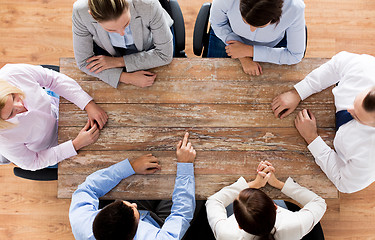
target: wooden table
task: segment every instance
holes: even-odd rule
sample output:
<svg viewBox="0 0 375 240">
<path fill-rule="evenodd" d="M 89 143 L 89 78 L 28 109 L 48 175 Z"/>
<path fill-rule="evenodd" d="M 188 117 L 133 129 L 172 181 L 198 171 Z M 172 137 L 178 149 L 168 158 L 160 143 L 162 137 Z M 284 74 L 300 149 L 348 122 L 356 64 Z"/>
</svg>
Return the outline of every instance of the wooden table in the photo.
<svg viewBox="0 0 375 240">
<path fill-rule="evenodd" d="M 280 66 L 262 63 L 264 75 L 254 77 L 244 74 L 238 61 L 230 59 L 174 59 L 170 65 L 153 69 L 158 75 L 153 87 L 143 88 L 122 84 L 116 89 L 80 71 L 72 58 L 63 58 L 60 62 L 61 72 L 75 79 L 95 100 L 108 113 L 109 119 L 97 142 L 79 151 L 78 155 L 59 163 L 58 198 L 69 198 L 86 176 L 98 170 L 109 166 L 126 158 L 133 158 L 148 153 L 155 155 L 160 161 L 163 170 L 153 175 L 135 175 L 125 179 L 103 198 L 110 199 L 169 199 L 172 195 L 176 173 L 175 145 L 183 136 L 185 131 L 189 131 L 192 144 L 197 151 L 195 166 L 196 186 L 196 199 L 204 199 L 243 176 L 249 180 L 256 176 L 256 168 L 260 160 L 269 160 L 276 168 L 277 176 L 284 181 L 289 175 L 298 182 L 325 198 L 338 198 L 338 191 L 316 164 L 303 139 L 294 127 L 295 112 L 283 120 L 277 119 L 273 116 L 270 105 L 273 98 L 278 94 L 288 90 L 310 72 L 328 60 L 326 59 L 305 59 L 299 64 L 292 66 Z M 334 104 L 330 88 L 307 99 L 296 109 L 309 108 L 316 116 L 320 135 L 331 147 L 334 136 Z M 74 139 L 87 120 L 87 113 L 62 98 L 60 105 L 59 142 Z M 281 192 L 268 186 L 264 190 L 273 198 L 286 198 Z"/>
</svg>

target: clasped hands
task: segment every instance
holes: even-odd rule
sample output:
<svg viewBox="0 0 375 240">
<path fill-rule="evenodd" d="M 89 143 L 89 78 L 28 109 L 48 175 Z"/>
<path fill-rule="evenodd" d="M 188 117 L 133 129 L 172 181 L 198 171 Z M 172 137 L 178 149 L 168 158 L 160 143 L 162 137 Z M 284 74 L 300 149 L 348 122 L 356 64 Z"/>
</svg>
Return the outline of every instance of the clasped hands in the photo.
<svg viewBox="0 0 375 240">
<path fill-rule="evenodd" d="M 99 137 L 99 130 L 101 130 L 104 126 L 108 120 L 108 116 L 105 111 L 92 100 L 86 105 L 85 109 L 87 113 L 88 116 L 88 120 L 86 124 L 81 130 L 78 135 L 72 142 L 74 147 L 76 151 L 97 141 Z"/>
<path fill-rule="evenodd" d="M 257 169 L 257 174 L 256 178 L 252 181 L 248 182 L 249 188 L 254 188 L 258 189 L 265 186 L 267 183 L 276 188 L 281 189 L 283 188 L 284 184 L 284 183 L 276 178 L 275 173 L 275 169 L 270 162 L 266 161 L 261 161 L 258 166 Z"/>
</svg>

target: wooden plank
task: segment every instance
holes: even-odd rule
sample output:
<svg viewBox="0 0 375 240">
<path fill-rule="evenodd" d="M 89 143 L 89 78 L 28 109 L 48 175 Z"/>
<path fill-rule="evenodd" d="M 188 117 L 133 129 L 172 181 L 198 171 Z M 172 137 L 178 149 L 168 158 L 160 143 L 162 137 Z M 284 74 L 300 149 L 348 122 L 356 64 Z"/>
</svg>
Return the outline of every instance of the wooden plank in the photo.
<svg viewBox="0 0 375 240">
<path fill-rule="evenodd" d="M 291 173 L 300 175 L 317 174 L 321 173 L 319 166 L 315 164 L 313 156 L 306 150 L 305 152 L 275 151 L 223 151 L 198 151 L 195 163 L 195 174 L 199 175 L 208 174 L 238 174 L 245 175 L 254 173 L 260 161 L 270 161 L 276 169 L 278 174 L 284 175 Z M 160 175 L 175 174 L 177 166 L 175 151 L 154 151 L 150 152 L 142 151 L 80 151 L 78 155 L 59 163 L 59 176 L 66 175 L 73 175 L 77 173 L 84 175 L 88 175 L 96 171 L 110 166 L 127 158 L 134 159 L 145 154 L 152 153 L 158 160 L 163 170 L 154 173 Z"/>
<path fill-rule="evenodd" d="M 335 126 L 335 109 L 333 105 L 320 103 L 321 104 L 305 104 L 296 109 L 291 115 L 286 118 L 281 120 L 274 117 L 270 105 L 260 104 L 182 104 L 99 104 L 107 113 L 109 117 L 108 126 L 113 127 L 136 126 L 141 127 L 145 126 L 152 127 L 161 127 L 165 126 L 172 127 L 184 127 L 188 126 L 195 127 L 294 127 L 294 120 L 298 112 L 303 108 L 308 108 L 313 112 L 318 121 L 319 127 L 332 128 Z M 73 104 L 60 104 L 59 127 L 78 126 L 84 126 L 87 121 L 87 113 L 81 110 Z"/>
<path fill-rule="evenodd" d="M 190 131 L 190 141 L 197 150 L 226 151 L 253 151 L 251 150 L 262 151 L 276 150 L 285 151 L 306 151 L 306 144 L 295 128 L 197 128 L 193 127 L 189 128 L 149 127 L 145 127 L 141 128 L 137 127 L 106 127 L 101 131 L 101 135 L 97 142 L 84 148 L 86 150 L 106 150 L 137 151 L 159 151 L 174 150 L 176 143 L 182 138 L 185 131 Z M 59 127 L 59 142 L 61 143 L 75 138 L 81 129 L 81 127 Z M 331 147 L 335 132 L 332 128 L 328 128 L 318 129 L 319 134 Z"/>
<path fill-rule="evenodd" d="M 303 59 L 299 64 L 293 65 L 278 65 L 267 63 L 262 63 L 263 70 L 264 74 L 259 76 L 249 76 L 243 72 L 240 62 L 235 59 L 218 58 L 214 59 L 204 58 L 192 58 L 188 60 L 181 58 L 174 58 L 171 64 L 150 70 L 158 75 L 157 81 L 170 81 L 181 80 L 190 82 L 201 81 L 226 81 L 230 80 L 243 81 L 267 81 L 272 83 L 281 82 L 297 82 L 301 80 L 309 73 L 313 70 L 329 60 L 317 58 L 311 59 Z M 60 65 L 63 73 L 79 81 L 101 81 L 96 78 L 88 75 L 80 71 L 77 67 L 74 58 L 60 58 Z M 121 84 L 119 89 L 121 89 L 127 85 Z"/>
<path fill-rule="evenodd" d="M 292 66 L 282 66 L 267 64 L 265 67 L 270 69 L 268 73 L 249 80 L 249 76 L 240 71 L 235 71 L 232 69 L 226 69 L 230 66 L 238 68 L 240 64 L 234 60 L 228 59 L 217 59 L 208 61 L 207 59 L 190 59 L 187 62 L 182 59 L 174 59 L 171 65 L 166 66 L 155 69 L 158 74 L 157 80 L 151 87 L 143 88 L 121 84 L 115 89 L 103 82 L 99 81 L 95 78 L 85 74 L 79 70 L 75 64 L 74 59 L 61 59 L 61 64 L 62 72 L 77 80 L 84 90 L 90 94 L 98 103 L 216 103 L 240 103 L 244 104 L 265 103 L 270 103 L 274 97 L 283 92 L 292 89 L 294 84 L 303 79 L 306 74 L 322 63 L 327 59 L 310 59 L 300 64 Z M 319 103 L 323 102 L 328 103 L 333 103 L 333 98 L 330 88 L 307 99 L 306 102 Z M 181 73 L 181 69 L 189 68 L 187 65 L 194 69 L 195 76 L 190 73 Z M 206 73 L 202 73 L 199 69 L 204 69 L 209 67 Z M 218 76 L 211 73 L 217 71 Z M 68 100 L 62 99 L 63 104 Z M 220 76 L 225 74 L 225 78 Z"/>
<path fill-rule="evenodd" d="M 171 199 L 174 187 L 175 175 L 134 175 L 125 179 L 104 197 L 104 199 Z M 236 181 L 241 175 L 195 175 L 196 189 L 196 199 L 205 199 L 218 191 L 224 187 L 229 185 Z M 313 188 L 316 193 L 324 198 L 338 198 L 338 192 L 331 182 L 327 179 L 323 173 L 312 175 L 294 175 L 293 173 L 289 175 L 301 185 L 310 189 Z M 73 178 L 71 175 L 61 175 L 58 183 L 61 190 L 58 194 L 58 198 L 70 198 L 73 193 L 76 189 L 78 185 L 84 181 L 87 175 L 75 174 Z M 278 190 L 269 186 L 263 189 L 272 199 L 287 198 Z M 254 179 L 255 174 L 243 176 L 248 180 Z M 286 181 L 287 176 L 279 176 L 280 180 Z M 319 189 L 315 187 L 319 185 Z"/>
<path fill-rule="evenodd" d="M 192 83 L 188 83 L 185 81 L 176 81 L 172 82 L 157 80 L 151 87 L 143 88 L 139 88 L 135 86 L 127 86 L 121 87 L 121 90 L 113 88 L 107 84 L 95 81 L 89 83 L 84 81 L 79 82 L 82 87 L 88 94 L 94 98 L 97 103 L 208 103 L 215 104 L 222 103 L 239 104 L 270 103 L 278 95 L 293 88 L 294 82 L 281 82 L 269 84 L 266 82 L 250 82 L 228 81 L 199 81 Z M 304 103 L 333 103 L 332 87 L 305 99 Z M 67 99 L 61 98 L 61 103 L 68 103 Z"/>
</svg>

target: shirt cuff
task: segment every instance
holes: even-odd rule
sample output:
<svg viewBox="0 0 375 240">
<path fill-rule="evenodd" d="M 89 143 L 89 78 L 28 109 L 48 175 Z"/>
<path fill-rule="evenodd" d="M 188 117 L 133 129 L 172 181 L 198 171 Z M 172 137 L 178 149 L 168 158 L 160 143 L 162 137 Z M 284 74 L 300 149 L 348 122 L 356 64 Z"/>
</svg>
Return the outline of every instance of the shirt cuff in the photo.
<svg viewBox="0 0 375 240">
<path fill-rule="evenodd" d="M 63 160 L 74 156 L 78 154 L 77 153 L 73 145 L 72 140 L 70 140 L 68 141 L 58 145 L 59 149 L 59 155 L 58 162 L 61 162 Z"/>
<path fill-rule="evenodd" d="M 242 39 L 238 35 L 234 34 L 229 34 L 225 39 L 225 40 L 224 44 L 227 45 L 229 45 L 225 42 L 230 41 L 234 40 L 232 41 L 238 41 L 242 43 L 244 43 Z"/>
<path fill-rule="evenodd" d="M 186 175 L 194 175 L 194 167 L 193 163 L 182 163 L 178 162 L 177 165 L 177 176 Z"/>
<path fill-rule="evenodd" d="M 120 169 L 120 172 L 123 173 L 122 179 L 123 179 L 135 174 L 135 172 L 130 163 L 128 159 L 126 159 L 122 161 L 116 164 L 118 164 L 118 169 Z"/>
<path fill-rule="evenodd" d="M 253 45 L 253 61 L 258 62 L 268 62 L 265 56 L 267 55 L 267 47 L 265 46 L 257 45 Z"/>
<path fill-rule="evenodd" d="M 242 188 L 240 189 L 244 189 L 249 188 L 249 186 L 247 182 L 244 178 L 244 177 L 241 176 L 237 181 L 237 182 L 233 184 L 238 185 L 237 187 Z"/>
<path fill-rule="evenodd" d="M 289 178 L 285 181 L 283 188 L 282 187 L 281 192 L 288 196 L 289 197 L 290 197 L 294 189 L 295 189 L 295 185 L 298 185 L 299 186 L 291 177 L 287 177 Z"/>
<path fill-rule="evenodd" d="M 330 150 L 330 148 L 323 140 L 323 139 L 319 136 L 315 139 L 307 146 L 310 151 L 316 160 L 319 156 L 320 156 L 320 154 L 324 149 L 329 148 Z"/>
<path fill-rule="evenodd" d="M 314 93 L 310 90 L 310 87 L 306 81 L 303 80 L 294 85 L 294 87 L 298 93 L 302 101 Z"/>
<path fill-rule="evenodd" d="M 92 97 L 87 94 L 87 93 L 83 91 L 82 96 L 78 103 L 76 105 L 82 110 L 84 110 L 88 103 L 92 101 L 93 99 Z"/>
</svg>

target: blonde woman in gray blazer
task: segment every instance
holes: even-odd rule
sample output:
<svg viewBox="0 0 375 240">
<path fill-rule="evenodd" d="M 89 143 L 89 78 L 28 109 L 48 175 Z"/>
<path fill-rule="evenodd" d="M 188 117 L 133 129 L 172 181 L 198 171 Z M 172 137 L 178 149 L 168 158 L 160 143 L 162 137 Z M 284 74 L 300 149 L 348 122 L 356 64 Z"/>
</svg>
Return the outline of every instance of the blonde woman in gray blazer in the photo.
<svg viewBox="0 0 375 240">
<path fill-rule="evenodd" d="M 78 67 L 87 74 L 97 77 L 103 81 L 116 88 L 119 82 L 135 85 L 141 87 L 151 86 L 156 78 L 156 74 L 142 70 L 169 64 L 172 60 L 173 56 L 173 38 L 170 27 L 172 26 L 173 21 L 157 0 L 79 0 L 74 3 L 72 20 L 74 53 Z M 99 54 L 95 53 L 94 49 L 100 49 Z"/>
</svg>

